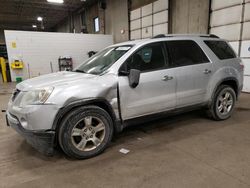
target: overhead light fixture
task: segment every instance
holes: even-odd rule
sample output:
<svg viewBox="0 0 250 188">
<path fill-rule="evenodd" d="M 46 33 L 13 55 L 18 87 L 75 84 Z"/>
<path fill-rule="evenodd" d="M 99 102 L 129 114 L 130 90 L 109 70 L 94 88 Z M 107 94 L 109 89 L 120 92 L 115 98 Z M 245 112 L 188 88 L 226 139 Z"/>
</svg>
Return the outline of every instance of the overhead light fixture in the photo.
<svg viewBox="0 0 250 188">
<path fill-rule="evenodd" d="M 37 17 L 38 22 L 39 21 L 43 21 L 43 18 L 39 16 L 40 17 Z"/>
<path fill-rule="evenodd" d="M 60 4 L 64 3 L 64 0 L 47 0 L 47 2 L 54 3 L 60 3 Z"/>
<path fill-rule="evenodd" d="M 37 25 L 32 25 L 33 28 L 37 28 Z"/>
</svg>

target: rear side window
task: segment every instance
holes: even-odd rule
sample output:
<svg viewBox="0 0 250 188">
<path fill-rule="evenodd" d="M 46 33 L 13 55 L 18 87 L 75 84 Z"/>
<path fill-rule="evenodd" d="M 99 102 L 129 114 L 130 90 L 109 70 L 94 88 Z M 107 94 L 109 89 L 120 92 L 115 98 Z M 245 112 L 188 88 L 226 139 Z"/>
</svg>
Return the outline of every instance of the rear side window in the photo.
<svg viewBox="0 0 250 188">
<path fill-rule="evenodd" d="M 172 59 L 172 66 L 175 67 L 183 66 L 192 65 L 204 63 L 210 62 L 202 50 L 197 43 L 191 40 L 179 40 L 177 41 L 167 41 L 166 43 Z"/>
<path fill-rule="evenodd" d="M 208 40 L 210 41 L 204 41 L 207 45 L 214 53 L 218 58 L 222 60 L 227 59 L 236 58 L 236 56 L 234 52 L 230 46 L 224 41 L 214 41 Z"/>
</svg>

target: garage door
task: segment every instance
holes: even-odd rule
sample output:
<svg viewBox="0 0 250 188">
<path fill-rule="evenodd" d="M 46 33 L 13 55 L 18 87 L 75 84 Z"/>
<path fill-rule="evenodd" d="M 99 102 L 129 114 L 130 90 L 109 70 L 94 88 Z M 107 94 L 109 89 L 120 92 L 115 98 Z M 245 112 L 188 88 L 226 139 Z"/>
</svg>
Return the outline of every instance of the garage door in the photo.
<svg viewBox="0 0 250 188">
<path fill-rule="evenodd" d="M 159 0 L 152 3 L 134 10 L 130 11 L 130 38 L 131 40 L 138 39 L 150 38 L 153 36 L 160 34 L 167 34 L 168 32 L 168 4 L 169 6 L 168 0 Z"/>
<path fill-rule="evenodd" d="M 249 33 L 250 27 L 250 0 L 234 0 L 226 1 L 216 0 L 212 0 L 211 3 L 210 26 L 210 33 L 218 35 L 220 37 L 228 40 L 238 55 L 241 56 L 245 65 L 244 80 L 244 84 L 243 91 L 250 92 L 250 31 Z"/>
</svg>

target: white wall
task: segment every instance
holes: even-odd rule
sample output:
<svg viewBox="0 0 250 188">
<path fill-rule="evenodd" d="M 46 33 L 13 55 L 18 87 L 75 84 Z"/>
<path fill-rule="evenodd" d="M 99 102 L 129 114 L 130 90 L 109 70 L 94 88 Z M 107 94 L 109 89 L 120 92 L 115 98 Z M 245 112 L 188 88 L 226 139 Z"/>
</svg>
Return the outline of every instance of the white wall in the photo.
<svg viewBox="0 0 250 188">
<path fill-rule="evenodd" d="M 87 52 L 92 51 L 99 51 L 105 47 L 113 44 L 113 39 L 111 35 L 87 34 L 58 33 L 44 32 L 11 31 L 6 29 L 5 34 L 6 42 L 8 54 L 9 62 L 12 62 L 14 58 L 20 58 L 24 63 L 25 68 L 19 71 L 11 70 L 12 81 L 15 81 L 16 77 L 19 76 L 23 77 L 25 79 L 29 78 L 28 69 L 28 64 L 30 68 L 30 76 L 33 77 L 39 76 L 39 75 L 51 73 L 50 62 L 52 62 L 54 72 L 58 70 L 58 60 L 59 56 L 71 56 L 73 59 L 73 67 L 75 67 L 81 63 L 88 58 Z M 13 42 L 17 43 L 16 44 L 16 48 L 11 47 Z"/>
</svg>

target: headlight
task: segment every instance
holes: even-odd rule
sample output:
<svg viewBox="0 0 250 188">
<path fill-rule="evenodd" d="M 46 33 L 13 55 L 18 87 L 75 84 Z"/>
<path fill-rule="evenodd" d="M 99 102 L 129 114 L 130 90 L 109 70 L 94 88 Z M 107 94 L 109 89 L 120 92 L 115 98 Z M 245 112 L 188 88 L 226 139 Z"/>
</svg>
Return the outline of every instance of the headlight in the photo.
<svg viewBox="0 0 250 188">
<path fill-rule="evenodd" d="M 26 92 L 22 98 L 20 104 L 21 107 L 23 107 L 27 105 L 37 104 L 41 104 L 45 103 L 48 98 L 52 92 L 53 91 L 53 87 L 46 87 L 48 88 L 38 89 Z"/>
</svg>

